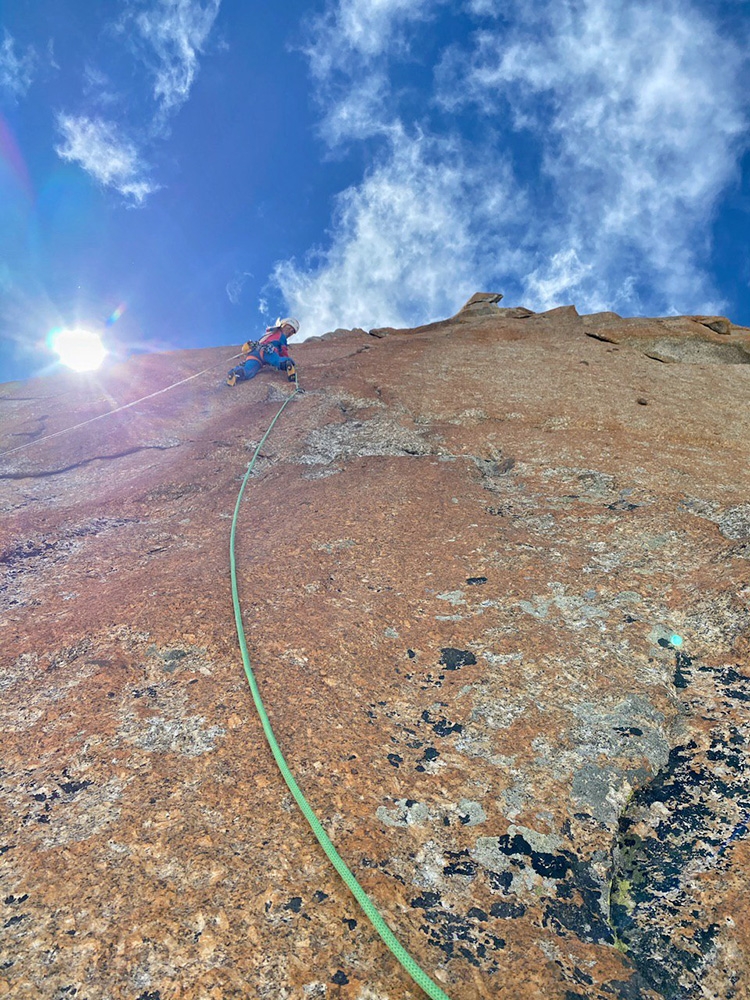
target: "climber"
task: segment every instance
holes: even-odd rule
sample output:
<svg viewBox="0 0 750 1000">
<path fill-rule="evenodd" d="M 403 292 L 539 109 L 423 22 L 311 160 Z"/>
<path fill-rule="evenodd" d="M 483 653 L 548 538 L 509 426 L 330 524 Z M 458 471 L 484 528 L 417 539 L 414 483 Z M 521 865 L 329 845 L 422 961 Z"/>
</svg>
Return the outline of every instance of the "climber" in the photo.
<svg viewBox="0 0 750 1000">
<path fill-rule="evenodd" d="M 266 328 L 265 334 L 256 342 L 248 342 L 243 345 L 242 351 L 245 356 L 240 364 L 229 371 L 226 385 L 233 386 L 239 381 L 251 379 L 267 364 L 278 370 L 286 371 L 288 380 L 296 381 L 296 365 L 289 355 L 287 347 L 288 339 L 299 332 L 300 324 L 295 318 L 277 319 L 275 326 Z"/>
</svg>

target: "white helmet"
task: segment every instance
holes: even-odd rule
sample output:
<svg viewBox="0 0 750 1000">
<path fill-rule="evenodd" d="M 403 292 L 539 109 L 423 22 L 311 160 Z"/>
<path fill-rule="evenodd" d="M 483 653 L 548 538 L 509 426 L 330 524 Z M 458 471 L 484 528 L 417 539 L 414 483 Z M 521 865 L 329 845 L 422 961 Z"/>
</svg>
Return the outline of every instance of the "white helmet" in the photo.
<svg viewBox="0 0 750 1000">
<path fill-rule="evenodd" d="M 281 327 L 287 325 L 293 328 L 295 334 L 299 332 L 300 324 L 298 320 L 294 318 L 286 317 L 288 318 L 277 319 L 276 326 Z"/>
</svg>

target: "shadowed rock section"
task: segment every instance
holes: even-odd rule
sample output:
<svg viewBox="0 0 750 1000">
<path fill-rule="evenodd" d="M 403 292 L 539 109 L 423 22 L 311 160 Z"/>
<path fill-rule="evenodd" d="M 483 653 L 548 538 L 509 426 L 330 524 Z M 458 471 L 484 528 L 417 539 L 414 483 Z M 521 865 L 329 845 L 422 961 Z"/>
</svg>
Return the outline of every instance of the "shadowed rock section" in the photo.
<svg viewBox="0 0 750 1000">
<path fill-rule="evenodd" d="M 272 724 L 293 771 L 339 850 L 410 952 L 453 1000 L 694 1000 L 740 1000 L 750 989 L 747 869 L 750 858 L 747 742 L 750 737 L 750 475 L 747 458 L 750 332 L 721 317 L 621 318 L 610 312 L 581 317 L 572 305 L 541 314 L 478 292 L 455 317 L 413 330 L 339 330 L 295 349 L 303 388 L 264 445 L 242 507 L 238 530 L 239 584 L 251 657 Z M 227 555 L 230 519 L 246 464 L 289 389 L 272 371 L 230 391 L 220 377 L 236 347 L 138 357 L 94 376 L 68 375 L 0 386 L 3 425 L 0 454 L 0 717 L 4 739 L 0 781 L 0 997 L 220 1000 L 233 997 L 416 1000 L 420 993 L 383 946 L 323 855 L 276 771 L 248 692 L 234 635 Z M 91 419 L 214 365 L 213 373 L 102 419 Z"/>
</svg>

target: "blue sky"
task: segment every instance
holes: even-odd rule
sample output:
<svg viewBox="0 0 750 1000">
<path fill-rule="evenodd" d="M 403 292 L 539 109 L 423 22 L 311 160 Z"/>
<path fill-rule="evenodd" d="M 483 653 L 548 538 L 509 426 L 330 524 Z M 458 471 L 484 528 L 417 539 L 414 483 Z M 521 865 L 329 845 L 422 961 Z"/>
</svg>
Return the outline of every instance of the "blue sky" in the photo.
<svg viewBox="0 0 750 1000">
<path fill-rule="evenodd" d="M 0 381 L 45 371 L 55 358 L 44 345 L 51 329 L 79 325 L 102 333 L 114 351 L 238 344 L 281 314 L 298 315 L 305 336 L 340 327 L 409 326 L 450 315 L 476 290 L 502 291 L 506 304 L 541 310 L 573 302 L 582 313 L 611 309 L 628 316 L 718 312 L 750 327 L 750 0 L 647 0 L 307 0 L 267 4 L 230 0 L 0 0 Z"/>
</svg>

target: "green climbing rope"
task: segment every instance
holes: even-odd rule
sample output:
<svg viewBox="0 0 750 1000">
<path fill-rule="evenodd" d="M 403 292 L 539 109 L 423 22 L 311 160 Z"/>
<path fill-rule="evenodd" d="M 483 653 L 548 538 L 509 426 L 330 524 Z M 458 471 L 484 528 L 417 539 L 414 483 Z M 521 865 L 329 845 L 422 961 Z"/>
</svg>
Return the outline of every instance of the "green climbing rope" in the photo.
<svg viewBox="0 0 750 1000">
<path fill-rule="evenodd" d="M 413 980 L 433 1000 L 449 1000 L 448 996 L 430 978 L 403 947 L 390 929 L 374 904 L 341 857 L 299 787 L 286 762 L 272 730 L 251 665 L 242 620 L 237 581 L 235 550 L 236 529 L 241 501 L 249 478 L 261 449 L 277 421 L 288 404 L 301 390 L 295 377 L 295 391 L 290 394 L 278 411 L 255 450 L 241 484 L 235 506 L 230 535 L 230 565 L 232 596 L 237 633 L 245 672 L 265 735 L 274 757 L 287 785 L 329 859 L 386 945 Z"/>
</svg>

